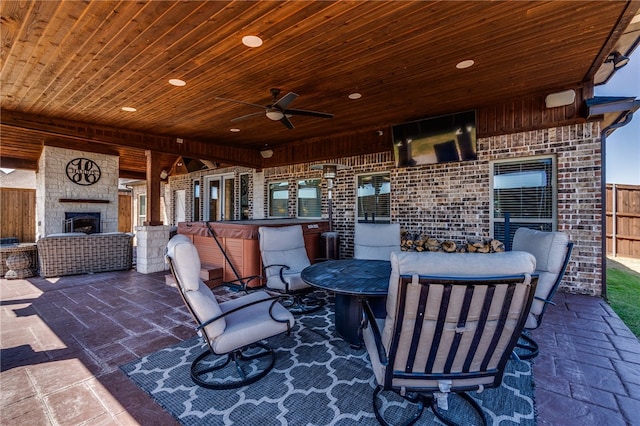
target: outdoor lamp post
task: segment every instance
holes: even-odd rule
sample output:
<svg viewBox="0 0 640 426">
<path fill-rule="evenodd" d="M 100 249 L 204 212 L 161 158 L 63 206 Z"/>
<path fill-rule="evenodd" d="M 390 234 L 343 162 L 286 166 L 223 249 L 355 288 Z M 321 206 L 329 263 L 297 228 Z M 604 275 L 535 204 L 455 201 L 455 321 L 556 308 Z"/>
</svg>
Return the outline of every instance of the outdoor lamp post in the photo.
<svg viewBox="0 0 640 426">
<path fill-rule="evenodd" d="M 332 215 L 332 196 L 334 180 L 336 176 L 337 172 L 337 166 L 334 164 L 324 164 L 323 167 L 323 177 L 327 180 L 328 200 L 328 205 L 329 227 L 329 232 L 333 232 Z"/>
<path fill-rule="evenodd" d="M 321 239 L 322 250 L 324 254 L 324 257 L 338 259 L 339 257 L 339 238 L 336 232 L 333 232 L 333 194 L 334 180 L 337 175 L 337 169 L 346 168 L 346 166 L 338 164 L 328 163 L 326 164 L 315 165 L 310 168 L 317 170 L 322 170 L 322 176 L 327 182 L 328 217 L 329 219 L 329 231 L 322 234 Z"/>
</svg>

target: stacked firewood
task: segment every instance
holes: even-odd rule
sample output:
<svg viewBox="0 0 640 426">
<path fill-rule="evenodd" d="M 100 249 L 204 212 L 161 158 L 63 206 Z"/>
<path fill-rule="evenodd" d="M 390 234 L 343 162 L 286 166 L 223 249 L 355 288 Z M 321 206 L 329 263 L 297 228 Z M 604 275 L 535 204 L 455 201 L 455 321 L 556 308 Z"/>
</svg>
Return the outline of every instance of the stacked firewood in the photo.
<svg viewBox="0 0 640 426">
<path fill-rule="evenodd" d="M 470 240 L 464 243 L 459 244 L 450 240 L 441 240 L 424 235 L 411 235 L 408 231 L 403 231 L 401 237 L 401 251 L 412 251 L 421 252 L 425 251 L 436 252 L 461 253 L 467 252 L 484 253 L 488 253 L 505 252 L 504 245 L 501 241 L 494 239 L 486 239 Z"/>
</svg>

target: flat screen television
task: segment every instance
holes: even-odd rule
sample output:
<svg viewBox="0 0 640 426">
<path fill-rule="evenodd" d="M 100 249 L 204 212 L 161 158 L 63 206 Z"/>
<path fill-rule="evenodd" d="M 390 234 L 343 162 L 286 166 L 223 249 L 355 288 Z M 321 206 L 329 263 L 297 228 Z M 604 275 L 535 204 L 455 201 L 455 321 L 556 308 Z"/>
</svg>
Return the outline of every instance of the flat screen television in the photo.
<svg viewBox="0 0 640 426">
<path fill-rule="evenodd" d="M 398 125 L 392 127 L 394 157 L 397 167 L 406 167 L 427 164 L 476 160 L 477 156 L 476 125 L 476 111 L 467 111 L 459 113 L 446 115 L 409 122 Z"/>
</svg>

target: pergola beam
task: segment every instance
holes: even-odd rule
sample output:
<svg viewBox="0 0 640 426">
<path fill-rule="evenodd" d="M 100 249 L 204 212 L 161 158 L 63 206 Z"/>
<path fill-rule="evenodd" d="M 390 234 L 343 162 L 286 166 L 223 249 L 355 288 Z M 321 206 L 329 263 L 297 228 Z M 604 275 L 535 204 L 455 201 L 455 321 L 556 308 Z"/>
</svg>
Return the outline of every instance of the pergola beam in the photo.
<svg viewBox="0 0 640 426">
<path fill-rule="evenodd" d="M 163 135 L 156 135 L 139 131 L 56 118 L 45 117 L 7 110 L 3 110 L 0 120 L 1 125 L 28 130 L 56 137 L 117 146 L 123 146 L 145 150 L 150 150 L 192 158 L 203 159 L 228 164 L 257 168 L 261 167 L 261 159 L 259 154 L 256 150 L 223 144 L 219 144 L 192 139 L 183 138 L 182 143 L 178 143 L 175 137 Z M 91 151 L 90 145 L 85 149 Z"/>
</svg>

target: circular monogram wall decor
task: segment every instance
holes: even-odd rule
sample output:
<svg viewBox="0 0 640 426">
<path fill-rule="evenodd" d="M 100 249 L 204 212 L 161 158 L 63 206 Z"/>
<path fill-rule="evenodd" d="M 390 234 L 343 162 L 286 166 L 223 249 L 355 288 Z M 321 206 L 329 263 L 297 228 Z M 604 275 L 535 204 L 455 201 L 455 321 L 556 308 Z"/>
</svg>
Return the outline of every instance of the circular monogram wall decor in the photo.
<svg viewBox="0 0 640 426">
<path fill-rule="evenodd" d="M 99 181 L 101 175 L 101 171 L 98 165 L 92 160 L 84 158 L 77 158 L 68 162 L 66 169 L 66 173 L 69 179 L 76 184 L 85 186 L 94 184 Z"/>
</svg>

